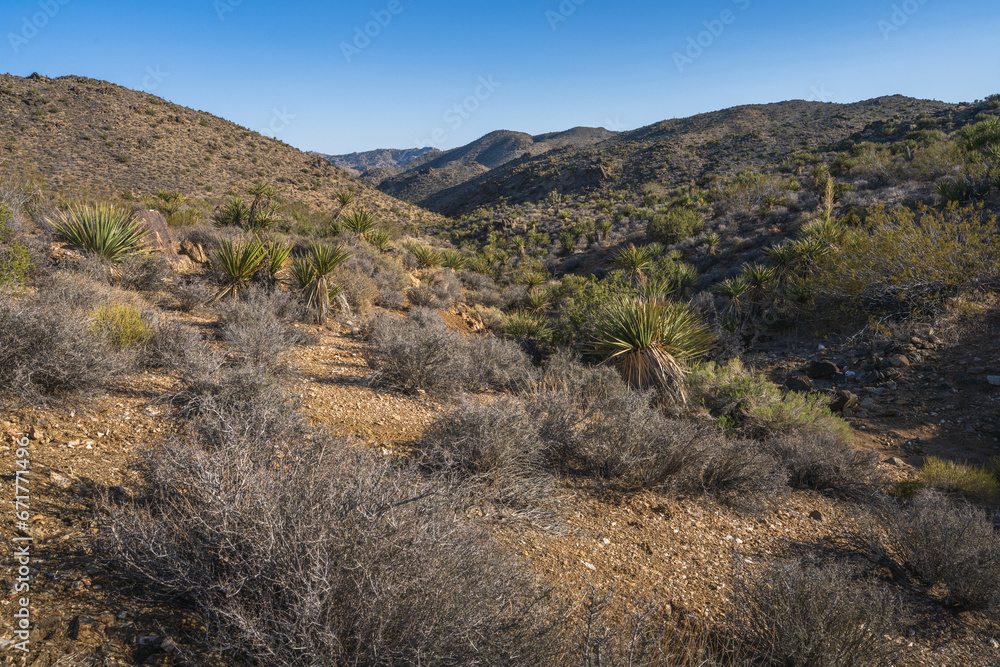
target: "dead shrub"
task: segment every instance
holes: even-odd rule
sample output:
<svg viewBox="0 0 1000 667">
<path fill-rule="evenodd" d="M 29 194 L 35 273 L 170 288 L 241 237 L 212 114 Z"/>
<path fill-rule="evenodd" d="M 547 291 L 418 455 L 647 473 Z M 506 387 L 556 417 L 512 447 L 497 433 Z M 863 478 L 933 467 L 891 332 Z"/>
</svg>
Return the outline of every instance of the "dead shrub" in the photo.
<svg viewBox="0 0 1000 667">
<path fill-rule="evenodd" d="M 891 666 L 899 656 L 900 646 L 884 637 L 897 630 L 899 603 L 891 593 L 876 584 L 861 580 L 849 567 L 839 564 L 819 564 L 803 561 L 777 564 L 761 572 L 742 565 L 735 580 L 729 622 L 729 631 L 735 641 L 737 655 L 748 664 L 779 665 L 790 667 L 806 667 Z"/>
<path fill-rule="evenodd" d="M 924 491 L 903 507 L 888 500 L 868 515 L 850 535 L 853 544 L 876 564 L 889 567 L 898 576 L 913 576 L 928 585 L 942 584 L 947 588 L 946 603 L 971 609 L 988 609 L 995 613 L 1000 611 L 1000 542 L 993 524 L 983 510 L 962 501 L 955 501 L 932 491 Z"/>
<path fill-rule="evenodd" d="M 842 497 L 860 500 L 877 496 L 885 481 L 876 466 L 878 458 L 877 452 L 858 450 L 828 430 L 798 429 L 791 432 L 766 440 L 764 446 L 788 471 L 790 484 L 824 491 L 831 490 Z"/>
<path fill-rule="evenodd" d="M 510 340 L 488 335 L 473 338 L 469 341 L 473 375 L 470 379 L 471 386 L 483 390 L 492 389 L 498 391 L 517 393 L 531 390 L 539 374 L 528 356 L 517 343 Z"/>
</svg>

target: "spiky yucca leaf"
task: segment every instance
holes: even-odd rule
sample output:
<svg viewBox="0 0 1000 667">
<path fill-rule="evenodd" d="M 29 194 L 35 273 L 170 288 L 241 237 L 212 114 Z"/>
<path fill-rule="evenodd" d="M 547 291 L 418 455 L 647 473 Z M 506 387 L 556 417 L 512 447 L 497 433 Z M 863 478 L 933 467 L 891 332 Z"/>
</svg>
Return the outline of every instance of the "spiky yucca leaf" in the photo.
<svg viewBox="0 0 1000 667">
<path fill-rule="evenodd" d="M 540 340 L 546 340 L 550 333 L 550 329 L 544 318 L 527 312 L 522 310 L 518 310 L 505 316 L 504 321 L 504 330 L 507 335 L 516 338 L 532 338 Z"/>
<path fill-rule="evenodd" d="M 798 251 L 793 243 L 788 242 L 773 246 L 764 249 L 764 253 L 768 260 L 775 266 L 777 277 L 782 278 L 786 277 L 794 268 L 799 261 L 799 255 Z"/>
<path fill-rule="evenodd" d="M 386 232 L 378 230 L 371 230 L 364 235 L 365 240 L 371 245 L 382 252 L 387 252 L 389 249 L 391 241 L 391 236 Z"/>
<path fill-rule="evenodd" d="M 432 248 L 419 243 L 409 243 L 406 248 L 416 260 L 418 264 L 421 268 L 433 268 L 441 265 L 443 259 L 438 252 Z"/>
<path fill-rule="evenodd" d="M 444 267 L 457 271 L 465 269 L 468 265 L 468 261 L 464 255 L 457 251 L 451 250 L 445 250 L 440 253 L 441 263 Z"/>
<path fill-rule="evenodd" d="M 127 255 L 141 251 L 141 245 L 148 232 L 142 228 L 132 213 L 107 205 L 72 208 L 67 212 L 59 214 L 58 219 L 49 221 L 61 236 L 68 242 L 108 261 L 118 263 Z"/>
<path fill-rule="evenodd" d="M 318 324 L 324 324 L 328 318 L 331 298 L 335 299 L 340 292 L 331 295 L 330 275 L 346 260 L 351 256 L 340 246 L 331 246 L 313 241 L 306 259 L 309 265 L 309 269 L 305 269 L 300 260 L 293 264 L 293 275 L 297 281 L 311 274 L 311 279 L 303 287 L 307 305 L 312 310 L 314 321 Z"/>
<path fill-rule="evenodd" d="M 550 290 L 535 288 L 531 288 L 527 293 L 525 297 L 525 304 L 529 311 L 533 313 L 541 313 L 547 308 L 551 301 L 552 297 Z"/>
<path fill-rule="evenodd" d="M 615 266 L 628 272 L 630 277 L 633 282 L 643 279 L 647 270 L 652 266 L 654 257 L 648 246 L 637 246 L 633 244 L 629 244 L 628 246 L 619 250 L 613 258 L 613 262 Z"/>
<path fill-rule="evenodd" d="M 730 300 L 730 308 L 735 311 L 742 310 L 742 300 L 749 290 L 751 285 L 741 276 L 736 277 L 728 279 L 716 284 L 711 291 Z"/>
<path fill-rule="evenodd" d="M 355 193 L 349 190 L 343 190 L 336 193 L 335 198 L 340 205 L 342 209 L 347 207 L 354 201 L 355 197 Z"/>
<path fill-rule="evenodd" d="M 758 263 L 751 263 L 743 266 L 740 276 L 749 285 L 748 298 L 755 303 L 764 299 L 767 295 L 776 279 L 777 274 L 774 268 Z"/>
<path fill-rule="evenodd" d="M 661 299 L 618 298 L 607 305 L 600 316 L 593 351 L 617 366 L 624 380 L 631 386 L 638 389 L 656 389 L 664 399 L 683 403 L 687 400 L 683 384 L 690 360 L 708 351 L 713 341 L 711 331 L 686 305 Z"/>
<path fill-rule="evenodd" d="M 717 249 L 721 242 L 721 238 L 719 234 L 715 233 L 709 233 L 704 237 L 704 241 L 709 250 L 709 254 L 716 254 Z"/>
<path fill-rule="evenodd" d="M 238 298 L 240 290 L 246 287 L 250 281 L 264 266 L 267 260 L 267 250 L 257 237 L 233 240 L 225 239 L 220 240 L 218 249 L 215 254 L 215 265 L 222 274 L 221 280 L 222 286 L 215 299 L 228 295 L 234 298 Z"/>
<path fill-rule="evenodd" d="M 213 216 L 216 226 L 244 226 L 249 219 L 250 215 L 250 208 L 245 203 L 241 196 L 232 196 L 227 201 Z"/>
<path fill-rule="evenodd" d="M 363 235 L 373 230 L 377 221 L 375 214 L 369 211 L 362 209 L 358 209 L 345 216 L 341 217 L 340 222 L 340 227 L 353 232 L 359 235 Z"/>
<path fill-rule="evenodd" d="M 290 255 L 292 248 L 292 244 L 273 239 L 269 239 L 265 245 L 267 257 L 266 271 L 270 280 L 277 280 L 278 276 L 283 269 Z"/>
<path fill-rule="evenodd" d="M 300 256 L 293 259 L 290 271 L 290 276 L 294 285 L 303 291 L 316 277 L 316 271 L 308 257 Z"/>
</svg>

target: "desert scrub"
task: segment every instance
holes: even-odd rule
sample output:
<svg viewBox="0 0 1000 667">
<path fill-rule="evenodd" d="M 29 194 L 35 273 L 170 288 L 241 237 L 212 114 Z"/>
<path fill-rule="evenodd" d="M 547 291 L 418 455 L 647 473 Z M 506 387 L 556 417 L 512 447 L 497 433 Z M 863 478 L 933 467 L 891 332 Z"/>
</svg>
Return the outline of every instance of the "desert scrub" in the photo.
<svg viewBox="0 0 1000 667">
<path fill-rule="evenodd" d="M 23 284 L 31 271 L 35 268 L 30 255 L 28 248 L 15 239 L 15 221 L 12 211 L 4 204 L 0 202 L 0 290 L 6 286 Z"/>
<path fill-rule="evenodd" d="M 885 638 L 899 631 L 901 604 L 894 594 L 877 583 L 863 580 L 857 572 L 842 564 L 800 561 L 774 564 L 768 569 L 751 570 L 746 564 L 739 566 L 732 596 L 733 604 L 727 621 L 741 664 L 781 665 L 789 667 L 844 667 L 863 665 L 890 667 L 898 658 L 901 650 L 898 644 Z"/>
<path fill-rule="evenodd" d="M 535 423 L 518 400 L 506 396 L 486 404 L 465 403 L 441 417 L 428 431 L 421 458 L 422 463 L 453 482 L 471 487 L 475 495 L 516 513 L 529 514 L 546 504 L 553 492 L 553 480 L 544 468 L 543 443 Z"/>
<path fill-rule="evenodd" d="M 383 313 L 372 319 L 368 328 L 368 344 L 365 349 L 366 361 L 378 372 L 383 383 L 406 392 L 422 390 L 448 394 L 460 391 L 471 371 L 467 345 L 461 335 L 448 329 L 438 314 L 428 309 L 417 307 L 411 310 L 407 319 Z"/>
<path fill-rule="evenodd" d="M 701 215 L 697 210 L 690 208 L 676 208 L 663 213 L 655 214 L 646 225 L 646 234 L 650 239 L 667 245 L 671 245 L 689 238 L 700 232 L 704 226 L 704 221 Z"/>
<path fill-rule="evenodd" d="M 849 533 L 853 545 L 878 567 L 887 567 L 899 578 L 913 577 L 929 586 L 942 585 L 946 588 L 945 603 L 970 609 L 985 609 L 996 615 L 1000 610 L 1000 543 L 993 523 L 983 510 L 962 501 L 955 501 L 932 491 L 919 491 L 912 500 L 903 504 L 888 501 L 862 518 L 857 528 Z"/>
<path fill-rule="evenodd" d="M 7 298 L 0 300 L 0 389 L 29 404 L 46 405 L 54 400 L 83 398 L 107 386 L 114 380 L 133 368 L 134 356 L 130 351 L 117 349 L 107 335 L 93 329 L 86 312 L 99 301 L 99 295 L 87 285 L 71 280 L 43 282 L 33 299 Z"/>
<path fill-rule="evenodd" d="M 125 303 L 109 303 L 95 307 L 89 314 L 89 321 L 94 332 L 106 336 L 113 346 L 120 350 L 140 347 L 148 343 L 153 334 L 153 330 L 150 319 L 136 306 Z"/>
<path fill-rule="evenodd" d="M 844 420 L 837 417 L 830 411 L 827 401 L 823 396 L 786 392 L 763 376 L 752 372 L 745 368 L 738 358 L 723 366 L 711 362 L 693 367 L 686 381 L 694 399 L 705 406 L 714 418 L 748 436 L 758 438 L 771 437 L 801 429 L 812 429 L 829 432 L 838 440 L 846 443 L 852 440 L 850 428 Z"/>
<path fill-rule="evenodd" d="M 327 664 L 503 664 L 548 663 L 554 645 L 542 617 L 551 612 L 529 572 L 511 555 L 448 504 L 449 495 L 427 487 L 414 471 L 369 456 L 320 432 L 282 432 L 271 438 L 214 439 L 201 430 L 183 441 L 167 441 L 148 450 L 136 470 L 139 498 L 104 503 L 95 545 L 100 557 L 122 578 L 148 587 L 164 598 L 189 600 L 205 620 L 205 648 L 250 664 L 312 665 Z M 232 417 L 253 412 L 236 398 L 233 409 L 220 414 L 212 430 L 223 435 L 256 432 Z"/>
</svg>

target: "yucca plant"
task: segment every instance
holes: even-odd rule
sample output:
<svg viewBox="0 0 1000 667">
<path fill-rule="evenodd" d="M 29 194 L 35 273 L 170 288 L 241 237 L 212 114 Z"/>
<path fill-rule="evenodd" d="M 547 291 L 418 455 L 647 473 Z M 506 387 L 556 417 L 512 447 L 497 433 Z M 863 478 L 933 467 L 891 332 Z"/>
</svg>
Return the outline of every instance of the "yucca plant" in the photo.
<svg viewBox="0 0 1000 667">
<path fill-rule="evenodd" d="M 346 216 L 342 216 L 340 220 L 340 227 L 353 232 L 359 235 L 363 235 L 373 230 L 377 221 L 375 214 L 369 211 L 362 209 L 358 209 Z"/>
<path fill-rule="evenodd" d="M 284 268 L 290 255 L 292 248 L 292 244 L 273 239 L 269 239 L 265 244 L 265 249 L 267 256 L 265 268 L 269 280 L 273 282 L 278 280 L 278 276 Z"/>
<path fill-rule="evenodd" d="M 543 271 L 529 271 L 523 275 L 521 282 L 530 289 L 540 287 L 548 282 L 548 277 Z"/>
<path fill-rule="evenodd" d="M 382 252 L 386 252 L 389 250 L 391 241 L 391 235 L 386 232 L 379 230 L 372 230 L 364 234 L 364 239 L 371 245 Z"/>
<path fill-rule="evenodd" d="M 714 341 L 709 329 L 686 305 L 661 299 L 617 298 L 604 308 L 598 320 L 596 339 L 592 346 L 596 354 L 607 357 L 606 361 L 615 364 L 627 384 L 639 390 L 655 389 L 665 402 L 686 403 L 684 379 L 688 371 L 688 362 L 708 351 Z"/>
<path fill-rule="evenodd" d="M 699 275 L 697 269 L 689 264 L 683 263 L 678 266 L 676 277 L 676 281 L 678 290 L 681 294 L 687 294 L 694 288 L 698 281 Z"/>
<path fill-rule="evenodd" d="M 250 212 L 242 197 L 238 196 L 234 196 L 229 198 L 226 202 L 213 216 L 216 226 L 222 227 L 227 226 L 245 226 L 249 218 Z"/>
<path fill-rule="evenodd" d="M 628 246 L 619 250 L 613 258 L 613 265 L 628 272 L 630 279 L 634 284 L 645 278 L 645 272 L 652 266 L 654 257 L 647 246 L 637 246 L 633 244 L 629 244 Z"/>
<path fill-rule="evenodd" d="M 715 285 L 712 290 L 716 294 L 724 297 L 729 300 L 729 309 L 734 312 L 741 312 L 743 305 L 743 300 L 750 288 L 749 283 L 741 276 L 737 276 L 723 281 Z"/>
<path fill-rule="evenodd" d="M 60 235 L 69 243 L 110 262 L 117 263 L 130 254 L 142 251 L 142 243 L 149 232 L 142 228 L 132 213 L 109 205 L 98 205 L 75 208 L 59 214 L 57 219 L 49 221 Z"/>
<path fill-rule="evenodd" d="M 543 340 L 547 339 L 550 333 L 550 329 L 544 318 L 538 315 L 532 314 L 523 310 L 518 310 L 506 315 L 504 319 L 504 330 L 507 335 L 514 338 L 533 338 L 539 340 Z"/>
<path fill-rule="evenodd" d="M 808 273 L 824 257 L 828 255 L 832 252 L 832 248 L 829 243 L 818 237 L 800 239 L 792 243 L 797 254 L 799 266 L 804 273 Z"/>
<path fill-rule="evenodd" d="M 441 265 L 456 272 L 464 269 L 468 266 L 468 261 L 464 255 L 457 251 L 451 250 L 445 250 L 440 253 Z"/>
<path fill-rule="evenodd" d="M 333 287 L 330 282 L 331 273 L 351 256 L 340 245 L 334 246 L 313 242 L 310 246 L 310 250 L 306 258 L 298 258 L 293 262 L 292 275 L 304 291 L 307 306 L 312 310 L 315 324 L 325 324 L 329 314 L 331 298 L 336 299 L 339 292 L 330 293 Z"/>
<path fill-rule="evenodd" d="M 749 301 L 756 304 L 762 302 L 770 292 L 772 286 L 776 279 L 776 272 L 774 268 L 758 263 L 751 263 L 743 266 L 742 270 L 740 275 L 749 287 L 747 294 Z"/>
<path fill-rule="evenodd" d="M 830 217 L 816 220 L 805 225 L 802 229 L 799 235 L 801 239 L 815 239 L 826 243 L 833 247 L 838 246 L 843 240 L 847 231 L 846 227 L 835 218 Z"/>
<path fill-rule="evenodd" d="M 406 248 L 416 260 L 420 268 L 434 268 L 442 265 L 442 258 L 438 252 L 432 248 L 419 243 L 409 243 Z"/>
<path fill-rule="evenodd" d="M 709 233 L 704 237 L 704 241 L 708 249 L 709 255 L 715 255 L 721 242 L 721 238 L 719 234 L 715 233 Z"/>
<path fill-rule="evenodd" d="M 665 298 L 670 296 L 677 292 L 678 288 L 678 282 L 674 276 L 670 275 L 657 275 L 648 278 L 635 287 L 640 298 L 650 300 Z"/>
<path fill-rule="evenodd" d="M 525 297 L 525 304 L 527 308 L 531 313 L 536 314 L 544 312 L 551 302 L 552 296 L 549 290 L 538 288 L 531 288 L 527 293 Z"/>
<path fill-rule="evenodd" d="M 607 242 L 610 231 L 613 229 L 614 223 L 610 220 L 603 220 L 599 222 L 597 227 L 600 233 L 601 233 L 602 241 Z"/>
<path fill-rule="evenodd" d="M 267 263 L 267 250 L 257 237 L 232 240 L 226 239 L 219 240 L 219 247 L 215 254 L 215 265 L 221 273 L 222 287 L 215 296 L 214 301 L 227 296 L 238 299 L 240 291 L 246 287 L 253 278 Z"/>
<path fill-rule="evenodd" d="M 787 242 L 764 249 L 764 253 L 767 258 L 775 267 L 776 273 L 779 280 L 783 280 L 792 272 L 799 261 L 799 253 L 795 246 L 791 243 Z"/>
<path fill-rule="evenodd" d="M 355 192 L 348 190 L 343 190 L 336 193 L 335 198 L 340 207 L 339 211 L 342 211 L 354 201 L 355 197 Z"/>
<path fill-rule="evenodd" d="M 937 184 L 936 189 L 937 194 L 943 198 L 946 202 L 958 202 L 966 197 L 966 189 L 964 184 L 953 180 L 943 180 Z"/>
</svg>

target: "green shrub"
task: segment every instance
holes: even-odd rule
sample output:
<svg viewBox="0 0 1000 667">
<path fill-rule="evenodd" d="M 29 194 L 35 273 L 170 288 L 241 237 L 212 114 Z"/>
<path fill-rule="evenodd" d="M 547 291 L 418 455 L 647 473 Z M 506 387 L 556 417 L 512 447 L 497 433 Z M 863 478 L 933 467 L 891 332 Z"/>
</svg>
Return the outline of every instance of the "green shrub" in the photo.
<svg viewBox="0 0 1000 667">
<path fill-rule="evenodd" d="M 90 312 L 89 317 L 94 330 L 107 336 L 110 341 L 116 348 L 121 349 L 140 347 L 146 344 L 152 337 L 152 327 L 148 317 L 144 315 L 140 309 L 133 305 L 124 303 L 112 303 L 99 306 Z"/>
<path fill-rule="evenodd" d="M 761 375 L 749 372 L 737 358 L 725 366 L 709 363 L 693 367 L 687 383 L 694 400 L 705 406 L 715 418 L 726 418 L 731 420 L 742 434 L 756 438 L 767 438 L 804 429 L 814 429 L 830 433 L 839 441 L 847 443 L 852 439 L 850 428 L 845 421 L 833 414 L 828 407 L 828 400 L 820 395 L 810 395 L 784 391 Z"/>
<path fill-rule="evenodd" d="M 14 238 L 14 224 L 13 215 L 7 206 L 0 202 L 0 288 L 10 285 L 23 284 L 34 267 L 28 248 Z"/>
<path fill-rule="evenodd" d="M 677 208 L 653 216 L 646 225 L 647 236 L 653 240 L 668 245 L 673 244 L 689 238 L 700 232 L 704 225 L 702 217 L 697 210 L 690 208 Z"/>
<path fill-rule="evenodd" d="M 819 258 L 807 284 L 814 293 L 856 315 L 883 314 L 908 315 L 937 307 L 948 297 L 963 293 L 977 286 L 996 285 L 1000 279 L 1000 240 L 996 217 L 975 206 L 959 207 L 953 203 L 942 210 L 921 208 L 916 211 L 905 208 L 881 209 L 871 212 L 862 228 L 846 230 L 838 252 L 829 252 Z"/>
<path fill-rule="evenodd" d="M 946 491 L 959 493 L 972 499 L 984 502 L 989 502 L 1000 500 L 1000 482 L 994 474 L 987 468 L 974 465 L 943 460 L 935 457 L 927 457 L 921 469 L 921 480 L 931 487 Z"/>
</svg>

